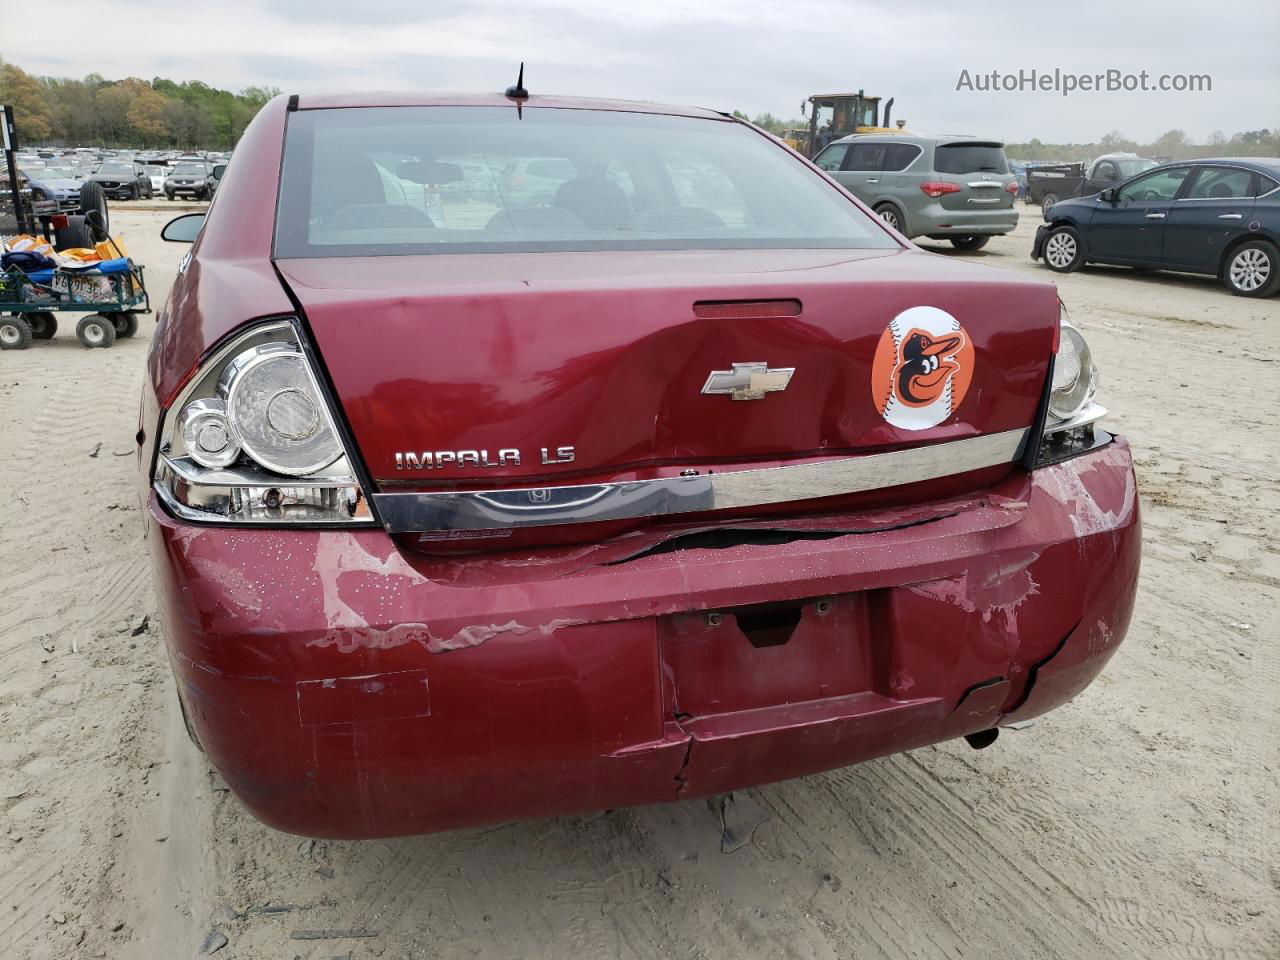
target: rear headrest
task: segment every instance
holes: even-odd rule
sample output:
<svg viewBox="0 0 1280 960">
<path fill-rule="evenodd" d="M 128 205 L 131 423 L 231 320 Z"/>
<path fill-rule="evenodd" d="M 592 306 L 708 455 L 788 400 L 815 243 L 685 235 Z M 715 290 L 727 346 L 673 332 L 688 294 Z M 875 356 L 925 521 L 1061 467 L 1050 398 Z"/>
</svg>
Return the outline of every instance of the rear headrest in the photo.
<svg viewBox="0 0 1280 960">
<path fill-rule="evenodd" d="M 631 205 L 625 193 L 615 182 L 601 176 L 576 177 L 562 184 L 556 194 L 555 205 L 573 212 L 591 229 L 616 229 L 629 225 L 631 218 Z"/>
<path fill-rule="evenodd" d="M 381 176 L 374 162 L 366 155 L 355 152 L 322 152 L 318 154 L 312 185 L 313 209 L 318 216 L 326 220 L 342 208 L 362 204 L 382 204 L 387 200 Z"/>
</svg>

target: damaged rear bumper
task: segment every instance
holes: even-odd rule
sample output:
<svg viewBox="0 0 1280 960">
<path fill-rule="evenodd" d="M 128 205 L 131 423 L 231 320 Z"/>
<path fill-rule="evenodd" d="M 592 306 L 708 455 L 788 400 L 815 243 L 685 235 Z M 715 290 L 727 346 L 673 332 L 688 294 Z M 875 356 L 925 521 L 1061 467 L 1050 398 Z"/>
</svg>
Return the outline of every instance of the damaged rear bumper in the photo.
<svg viewBox="0 0 1280 960">
<path fill-rule="evenodd" d="M 168 644 L 183 701 L 209 757 L 238 796 L 267 824 L 305 835 L 355 838 L 407 834 L 715 793 L 838 767 L 1037 715 L 1073 697 L 1095 677 L 1125 634 L 1136 588 L 1140 549 L 1138 505 L 1129 447 L 1118 440 L 1100 449 L 947 504 L 837 518 L 806 518 L 793 527 L 825 533 L 784 541 L 664 551 L 652 530 L 632 543 L 435 559 L 402 548 L 385 532 L 218 529 L 177 524 L 152 501 L 148 526 Z"/>
</svg>

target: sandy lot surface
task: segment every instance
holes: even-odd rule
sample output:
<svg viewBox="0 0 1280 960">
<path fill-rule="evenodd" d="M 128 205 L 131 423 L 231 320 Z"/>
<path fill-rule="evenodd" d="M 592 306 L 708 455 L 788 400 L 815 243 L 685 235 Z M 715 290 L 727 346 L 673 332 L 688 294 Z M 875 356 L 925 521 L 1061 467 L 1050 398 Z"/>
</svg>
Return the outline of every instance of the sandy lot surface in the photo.
<svg viewBox="0 0 1280 960">
<path fill-rule="evenodd" d="M 747 793 L 743 802 L 768 816 L 746 848 L 721 854 L 717 821 L 703 800 L 385 842 L 310 842 L 270 831 L 244 813 L 185 739 L 158 628 L 141 538 L 132 454 L 141 374 L 153 322 L 109 351 L 83 351 L 66 323 L 55 341 L 0 355 L 0 487 L 7 492 L 0 535 L 0 954 L 20 958 L 185 958 L 221 944 L 218 958 L 452 957 L 1177 958 L 1280 957 L 1280 443 L 1280 302 L 1233 299 L 1213 280 L 1096 268 L 1057 280 L 1074 319 L 1088 332 L 1103 373 L 1110 428 L 1131 438 L 1138 460 L 1147 534 L 1140 596 L 1129 638 L 1096 684 L 1074 702 L 977 754 L 960 741 Z M 162 299 L 184 248 L 157 241 L 166 214 L 114 207 L 115 219 Z M 1017 234 L 994 242 L 974 260 L 1052 276 L 1026 257 L 1039 211 L 1029 209 Z M 292 936 L 301 930 L 364 931 L 371 937 L 310 940 Z"/>
</svg>

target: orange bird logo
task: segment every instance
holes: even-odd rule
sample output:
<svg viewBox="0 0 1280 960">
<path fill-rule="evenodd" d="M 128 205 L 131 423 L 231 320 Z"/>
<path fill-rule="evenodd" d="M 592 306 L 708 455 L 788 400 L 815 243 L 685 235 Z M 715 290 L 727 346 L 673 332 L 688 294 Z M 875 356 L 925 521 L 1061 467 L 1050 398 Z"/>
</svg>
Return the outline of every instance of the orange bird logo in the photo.
<svg viewBox="0 0 1280 960">
<path fill-rule="evenodd" d="M 880 337 L 872 367 L 872 395 L 878 411 L 891 425 L 908 430 L 928 429 L 943 422 L 954 414 L 965 396 L 973 374 L 974 350 L 971 339 L 957 320 L 947 312 L 936 307 L 920 306 L 903 311 L 890 322 Z"/>
</svg>

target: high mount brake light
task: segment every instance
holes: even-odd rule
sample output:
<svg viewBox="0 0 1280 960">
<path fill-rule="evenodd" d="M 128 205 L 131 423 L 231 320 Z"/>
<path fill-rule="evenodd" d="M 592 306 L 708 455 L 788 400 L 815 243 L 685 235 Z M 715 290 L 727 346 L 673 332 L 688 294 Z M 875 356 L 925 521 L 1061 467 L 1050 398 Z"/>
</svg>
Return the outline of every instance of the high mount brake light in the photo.
<svg viewBox="0 0 1280 960">
<path fill-rule="evenodd" d="M 927 181 L 920 184 L 920 190 L 927 195 L 933 198 L 937 198 L 947 194 L 956 193 L 961 192 L 961 187 L 957 184 L 939 181 Z"/>
<path fill-rule="evenodd" d="M 795 317 L 801 315 L 801 302 L 795 299 L 744 301 L 698 301 L 693 304 L 693 314 L 700 319 L 750 319 Z"/>
<path fill-rule="evenodd" d="M 180 519 L 238 524 L 373 523 L 367 500 L 353 470 L 314 372 L 302 349 L 299 333 L 291 320 L 255 325 L 216 351 L 192 376 L 167 413 L 153 477 L 155 492 Z"/>
</svg>

